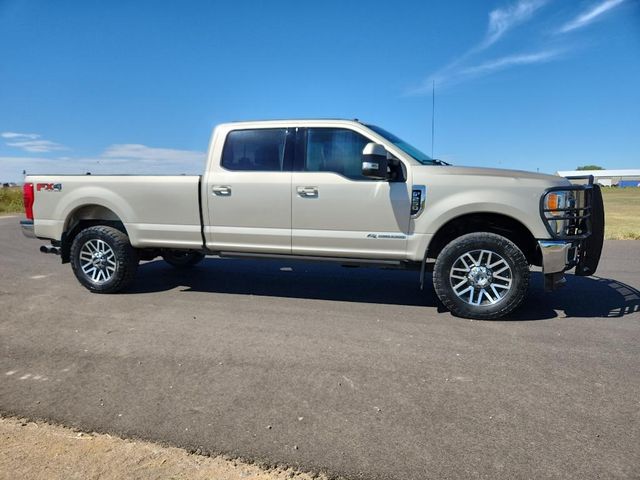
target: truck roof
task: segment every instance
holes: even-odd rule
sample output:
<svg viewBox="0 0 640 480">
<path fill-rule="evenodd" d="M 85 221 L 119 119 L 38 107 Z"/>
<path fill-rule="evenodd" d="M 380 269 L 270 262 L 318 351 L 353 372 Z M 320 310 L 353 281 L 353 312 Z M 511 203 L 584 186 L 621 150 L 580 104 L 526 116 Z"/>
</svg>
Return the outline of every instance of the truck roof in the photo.
<svg viewBox="0 0 640 480">
<path fill-rule="evenodd" d="M 288 125 L 311 126 L 316 126 L 324 124 L 339 125 L 362 125 L 364 124 L 357 119 L 329 118 L 306 118 L 293 119 L 288 119 L 251 120 L 227 122 L 218 125 L 218 127 L 254 127 L 268 125 L 280 126 L 285 124 Z"/>
</svg>

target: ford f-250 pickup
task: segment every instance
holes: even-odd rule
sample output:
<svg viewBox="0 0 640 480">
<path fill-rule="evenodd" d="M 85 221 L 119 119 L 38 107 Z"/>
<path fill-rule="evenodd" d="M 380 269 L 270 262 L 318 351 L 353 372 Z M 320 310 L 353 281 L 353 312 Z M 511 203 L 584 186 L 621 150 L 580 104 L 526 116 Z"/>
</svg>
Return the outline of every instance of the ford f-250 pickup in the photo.
<svg viewBox="0 0 640 480">
<path fill-rule="evenodd" d="M 529 286 L 530 266 L 542 266 L 546 289 L 552 289 L 564 282 L 563 272 L 575 267 L 575 275 L 591 275 L 596 271 L 603 243 L 604 213 L 600 188 L 591 180 L 576 185 L 561 177 L 520 171 L 457 167 L 435 160 L 383 129 L 354 120 L 295 120 L 228 123 L 218 126 L 212 134 L 203 176 L 30 175 L 25 178 L 24 192 L 26 219 L 21 222 L 25 235 L 52 241 L 40 250 L 60 254 L 63 263 L 70 263 L 79 282 L 94 293 L 110 293 L 122 290 L 133 280 L 139 261 L 161 256 L 174 267 L 191 267 L 207 256 L 241 256 L 333 261 L 353 265 L 378 265 L 417 269 L 421 287 L 427 270 L 432 272 L 436 295 L 454 315 L 479 319 L 502 318 L 522 304 Z"/>
</svg>

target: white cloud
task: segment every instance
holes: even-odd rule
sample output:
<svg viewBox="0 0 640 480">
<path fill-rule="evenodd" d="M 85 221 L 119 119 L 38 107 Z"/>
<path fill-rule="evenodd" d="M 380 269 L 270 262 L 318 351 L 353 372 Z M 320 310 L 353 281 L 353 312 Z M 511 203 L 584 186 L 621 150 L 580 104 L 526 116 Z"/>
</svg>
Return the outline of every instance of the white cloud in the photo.
<svg viewBox="0 0 640 480">
<path fill-rule="evenodd" d="M 513 66 L 544 63 L 552 60 L 558 57 L 562 52 L 559 50 L 548 50 L 539 52 L 511 55 L 487 61 L 478 65 L 467 67 L 460 70 L 460 75 L 465 76 L 478 76 L 487 74 L 506 69 Z"/>
<path fill-rule="evenodd" d="M 507 32 L 531 19 L 541 7 L 547 4 L 549 0 L 519 0 L 504 7 L 495 9 L 490 12 L 486 34 L 481 42 L 468 50 L 468 51 L 425 79 L 421 85 L 408 91 L 408 95 L 423 95 L 431 92 L 432 84 L 434 82 L 441 87 L 446 84 L 458 83 L 464 79 L 472 77 L 468 70 L 475 67 L 464 67 L 468 62 L 469 58 L 487 49 L 500 40 Z M 524 60 L 521 64 L 525 64 Z"/>
<path fill-rule="evenodd" d="M 58 143 L 47 140 L 43 140 L 39 134 L 10 132 L 2 132 L 0 135 L 2 138 L 6 139 L 5 144 L 10 147 L 17 148 L 30 153 L 45 153 L 68 149 L 65 146 Z"/>
<path fill-rule="evenodd" d="M 205 157 L 204 152 L 163 148 L 150 147 L 140 144 L 114 144 L 107 148 L 101 156 L 106 159 L 128 159 L 134 161 L 136 160 L 158 162 L 176 162 L 180 163 L 203 162 Z"/>
<path fill-rule="evenodd" d="M 429 76 L 418 87 L 408 91 L 408 95 L 422 95 L 430 93 L 434 81 L 439 88 L 453 85 L 479 76 L 491 74 L 511 67 L 543 63 L 555 59 L 568 50 L 566 46 L 561 49 L 554 49 L 548 46 L 553 44 L 553 37 L 541 35 L 541 40 L 548 45 L 546 49 L 533 53 L 518 53 L 484 61 L 472 66 L 471 60 L 503 38 L 511 30 L 534 17 L 537 11 L 547 4 L 550 0 L 517 0 L 512 4 L 492 10 L 489 14 L 489 19 L 486 33 L 482 41 L 470 49 L 464 54 Z M 605 14 L 628 0 L 601 0 L 559 28 L 556 32 L 562 34 L 585 27 L 598 20 Z"/>
<path fill-rule="evenodd" d="M 41 137 L 39 134 L 24 133 L 8 132 L 2 132 L 0 135 L 2 138 L 18 140 L 34 140 Z"/>
<path fill-rule="evenodd" d="M 26 141 L 10 142 L 6 142 L 6 145 L 11 147 L 18 148 L 30 153 L 45 153 L 54 151 L 65 150 L 68 148 L 58 143 L 46 140 L 24 140 Z"/>
<path fill-rule="evenodd" d="M 56 158 L 31 156 L 24 157 L 14 156 L 8 156 L 0 157 L 0 181 L 18 181 L 22 179 L 22 171 L 26 170 L 29 174 L 82 174 L 88 172 L 100 174 L 201 174 L 204 168 L 205 153 L 197 151 L 151 147 L 140 144 L 115 144 L 110 146 L 101 154 L 94 157 L 83 157 L 61 156 Z"/>
<path fill-rule="evenodd" d="M 593 6 L 588 10 L 582 13 L 572 20 L 563 25 L 558 31 L 558 33 L 565 33 L 582 28 L 590 24 L 599 19 L 602 15 L 621 4 L 626 0 L 606 0 Z"/>
<path fill-rule="evenodd" d="M 459 66 L 444 73 L 440 73 L 439 77 L 430 77 L 420 89 L 409 93 L 412 94 L 421 94 L 431 91 L 431 83 L 434 79 L 437 85 L 441 87 L 444 85 L 448 87 L 459 84 L 472 79 L 491 74 L 514 67 L 528 65 L 540 64 L 555 60 L 565 52 L 559 49 L 553 50 L 544 50 L 536 52 L 514 54 L 488 60 L 475 65 Z"/>
<path fill-rule="evenodd" d="M 484 41 L 476 49 L 484 49 L 495 43 L 506 33 L 514 27 L 525 22 L 534 16 L 537 10 L 546 4 L 549 0 L 519 0 L 519 1 L 506 7 L 493 10 L 489 14 L 489 23 L 487 32 Z"/>
</svg>

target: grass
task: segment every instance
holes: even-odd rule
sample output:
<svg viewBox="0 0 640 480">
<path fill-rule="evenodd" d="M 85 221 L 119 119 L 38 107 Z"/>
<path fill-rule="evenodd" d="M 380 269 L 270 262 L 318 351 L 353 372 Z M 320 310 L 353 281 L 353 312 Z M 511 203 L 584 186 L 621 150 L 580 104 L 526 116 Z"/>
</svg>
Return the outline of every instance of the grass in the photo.
<svg viewBox="0 0 640 480">
<path fill-rule="evenodd" d="M 640 188 L 603 188 L 606 217 L 605 239 L 613 239 L 640 240 Z M 0 214 L 17 213 L 23 211 L 22 190 L 18 188 L 0 188 Z"/>
<path fill-rule="evenodd" d="M 0 188 L 0 214 L 15 213 L 24 211 L 22 193 L 22 189 L 19 187 L 13 187 L 9 188 Z"/>
<path fill-rule="evenodd" d="M 602 187 L 605 207 L 605 239 L 630 240 L 640 240 L 640 188 L 612 188 Z"/>
</svg>

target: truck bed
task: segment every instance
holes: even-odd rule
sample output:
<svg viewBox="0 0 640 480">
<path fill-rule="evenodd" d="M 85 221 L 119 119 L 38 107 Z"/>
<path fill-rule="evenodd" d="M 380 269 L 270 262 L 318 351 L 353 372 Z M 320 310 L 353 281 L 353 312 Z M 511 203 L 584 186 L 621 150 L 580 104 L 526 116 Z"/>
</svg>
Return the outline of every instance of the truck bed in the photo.
<svg viewBox="0 0 640 480">
<path fill-rule="evenodd" d="M 30 175 L 27 180 L 34 184 L 35 193 L 34 214 L 34 228 L 36 236 L 59 240 L 65 228 L 65 219 L 69 222 L 74 213 L 82 209 L 84 214 L 91 209 L 92 202 L 107 208 L 124 223 L 132 245 L 140 248 L 147 247 L 202 248 L 201 221 L 199 195 L 200 176 L 170 175 Z"/>
</svg>

